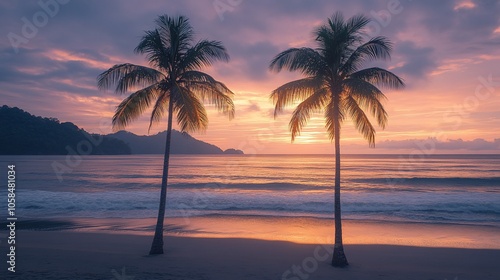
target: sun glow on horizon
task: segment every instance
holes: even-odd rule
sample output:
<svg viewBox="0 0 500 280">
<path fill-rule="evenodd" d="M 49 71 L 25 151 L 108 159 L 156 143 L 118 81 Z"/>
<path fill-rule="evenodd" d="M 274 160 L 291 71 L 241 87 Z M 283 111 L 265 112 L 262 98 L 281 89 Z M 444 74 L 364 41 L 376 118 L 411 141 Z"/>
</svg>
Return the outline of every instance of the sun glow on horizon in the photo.
<svg viewBox="0 0 500 280">
<path fill-rule="evenodd" d="M 407 87 L 399 92 L 380 88 L 389 99 L 383 104 L 389 115 L 389 122 L 385 129 L 378 127 L 375 120 L 369 116 L 376 131 L 376 149 L 368 149 L 368 143 L 348 118 L 342 126 L 341 135 L 342 150 L 349 152 L 376 153 L 399 151 L 394 148 L 382 150 L 379 143 L 422 140 L 441 135 L 443 141 L 462 139 L 466 141 L 485 140 L 489 152 L 500 152 L 494 145 L 498 138 L 500 101 L 497 97 L 500 90 L 498 67 L 500 60 L 500 49 L 493 47 L 500 37 L 500 28 L 496 9 L 474 0 L 459 0 L 449 2 L 431 3 L 412 3 L 416 9 L 405 8 L 399 15 L 392 15 L 390 24 L 380 29 L 379 35 L 388 37 L 393 43 L 392 60 L 371 62 L 359 67 L 380 67 L 390 70 L 405 80 Z M 330 0 L 313 4 L 300 4 L 286 8 L 277 4 L 261 4 L 247 5 L 226 13 L 224 22 L 220 20 L 211 3 L 179 5 L 176 11 L 189 17 L 196 32 L 195 40 L 208 38 L 222 42 L 232 59 L 227 63 L 219 62 L 202 70 L 227 86 L 234 92 L 235 118 L 230 120 L 209 104 L 205 104 L 209 121 L 207 131 L 191 133 L 194 138 L 225 148 L 242 149 L 249 153 L 320 153 L 325 150 L 334 150 L 326 130 L 323 113 L 314 113 L 292 144 L 289 123 L 297 102 L 275 118 L 273 101 L 268 98 L 273 90 L 284 84 L 305 77 L 299 72 L 282 71 L 278 73 L 269 70 L 269 64 L 274 56 L 290 47 L 316 47 L 313 31 L 341 6 L 347 17 L 361 12 L 377 21 L 371 10 L 380 11 L 377 3 L 346 2 L 341 5 Z M 154 25 L 151 14 L 153 6 L 135 8 L 136 18 L 113 17 L 114 24 L 100 25 L 98 31 L 93 24 L 110 21 L 98 12 L 88 25 L 73 25 L 88 19 L 76 13 L 72 14 L 71 31 L 63 23 L 67 18 L 61 17 L 23 47 L 19 54 L 14 54 L 7 43 L 0 57 L 3 63 L 0 90 L 5 104 L 11 107 L 18 107 L 36 116 L 53 117 L 65 122 L 71 122 L 91 133 L 112 133 L 111 120 L 117 107 L 129 93 L 117 96 L 112 90 L 101 91 L 97 88 L 96 76 L 116 64 L 125 63 L 148 65 L 147 56 L 133 52 L 143 32 Z M 150 108 L 127 126 L 126 130 L 139 135 L 151 135 L 166 130 L 166 116 L 149 131 Z M 6 14 L 5 26 L 11 27 L 16 18 Z M 117 34 L 114 27 L 124 25 L 131 28 Z M 470 34 L 470 41 L 457 41 L 461 34 Z M 133 5 L 127 4 L 115 13 L 123 13 Z M 90 11 L 99 7 L 86 2 Z M 485 98 L 479 99 L 476 93 L 477 88 Z M 307 9 L 296 9 L 299 5 L 307 5 Z M 174 119 L 174 130 L 180 128 Z M 476 21 L 462 20 L 464 16 Z M 483 152 L 483 150 L 471 150 L 467 152 Z"/>
</svg>

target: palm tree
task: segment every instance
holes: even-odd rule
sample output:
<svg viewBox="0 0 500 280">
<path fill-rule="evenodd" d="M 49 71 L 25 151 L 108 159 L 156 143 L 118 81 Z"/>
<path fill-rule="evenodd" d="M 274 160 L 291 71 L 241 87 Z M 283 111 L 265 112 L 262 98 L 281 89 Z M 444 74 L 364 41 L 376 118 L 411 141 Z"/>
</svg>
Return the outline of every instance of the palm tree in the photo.
<svg viewBox="0 0 500 280">
<path fill-rule="evenodd" d="M 114 130 L 122 129 L 132 121 L 137 118 L 149 107 L 153 107 L 150 119 L 149 130 L 154 122 L 159 122 L 166 113 L 168 117 L 168 122 L 159 208 L 155 233 L 151 248 L 150 254 L 163 254 L 163 226 L 165 210 L 172 125 L 174 114 L 182 131 L 192 132 L 206 129 L 208 124 L 207 113 L 202 103 L 207 102 L 216 106 L 218 110 L 228 115 L 230 119 L 234 117 L 234 105 L 232 101 L 233 92 L 222 83 L 205 73 L 199 71 L 202 67 L 211 65 L 217 61 L 229 61 L 229 56 L 221 42 L 217 41 L 202 40 L 195 43 L 193 37 L 194 33 L 188 19 L 184 16 L 174 17 L 164 15 L 158 17 L 155 22 L 157 26 L 154 30 L 146 31 L 135 50 L 138 54 L 146 54 L 150 67 L 126 63 L 113 66 L 98 76 L 98 88 L 104 90 L 116 86 L 115 92 L 122 93 L 134 91 L 117 106 L 112 122 Z"/>
<path fill-rule="evenodd" d="M 342 235 L 340 195 L 340 132 L 341 126 L 347 117 L 351 118 L 356 128 L 368 141 L 370 146 L 375 146 L 375 130 L 364 110 L 369 112 L 383 129 L 387 123 L 388 116 L 381 102 L 386 97 L 377 86 L 383 86 L 395 89 L 404 87 L 403 81 L 393 73 L 380 68 L 372 68 L 360 69 L 363 63 L 377 59 L 389 59 L 392 45 L 386 37 L 377 37 L 366 40 L 362 29 L 371 21 L 362 15 L 357 15 L 345 21 L 342 13 L 335 13 L 326 24 L 319 27 L 314 32 L 317 48 L 291 48 L 278 54 L 270 63 L 270 69 L 278 72 L 284 69 L 301 72 L 305 77 L 285 84 L 274 90 L 271 95 L 275 108 L 275 117 L 288 106 L 300 101 L 293 112 L 289 125 L 292 141 L 299 135 L 301 130 L 306 124 L 312 113 L 323 112 L 326 122 L 325 126 L 330 138 L 335 144 L 335 182 L 334 197 L 335 241 L 332 265 L 338 267 L 343 267 L 348 265 L 343 246 Z"/>
</svg>

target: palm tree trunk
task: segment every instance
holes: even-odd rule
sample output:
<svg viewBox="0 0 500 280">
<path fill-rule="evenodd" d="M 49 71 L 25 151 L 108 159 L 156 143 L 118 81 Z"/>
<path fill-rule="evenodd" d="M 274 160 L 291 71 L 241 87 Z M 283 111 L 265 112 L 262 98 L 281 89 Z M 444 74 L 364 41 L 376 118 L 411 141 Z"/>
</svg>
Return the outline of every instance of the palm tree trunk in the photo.
<svg viewBox="0 0 500 280">
<path fill-rule="evenodd" d="M 162 181 L 160 198 L 160 202 L 155 233 L 151 248 L 149 253 L 150 255 L 159 254 L 163 254 L 163 241 L 164 219 L 166 204 L 167 187 L 168 175 L 169 164 L 171 137 L 172 128 L 173 110 L 173 103 L 171 98 L 169 102 L 168 117 L 168 122 L 166 142 L 164 158 Z"/>
<path fill-rule="evenodd" d="M 335 239 L 334 250 L 332 260 L 332 266 L 337 267 L 344 267 L 348 265 L 348 262 L 344 253 L 342 238 L 341 208 L 340 193 L 340 137 L 340 128 L 339 111 L 339 107 L 338 98 L 336 98 L 335 107 L 335 129 L 334 133 L 335 149 L 335 180 L 334 199 L 335 233 Z"/>
</svg>

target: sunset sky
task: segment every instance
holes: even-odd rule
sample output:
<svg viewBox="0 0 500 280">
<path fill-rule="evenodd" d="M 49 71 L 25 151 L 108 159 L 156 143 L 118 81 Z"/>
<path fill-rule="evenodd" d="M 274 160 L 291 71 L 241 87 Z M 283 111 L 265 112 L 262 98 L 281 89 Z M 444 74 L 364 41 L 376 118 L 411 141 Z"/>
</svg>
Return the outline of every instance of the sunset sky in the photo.
<svg viewBox="0 0 500 280">
<path fill-rule="evenodd" d="M 196 138 L 222 147 L 243 149 L 247 153 L 332 153 L 333 146 L 328 139 L 321 113 L 314 116 L 294 143 L 290 142 L 288 123 L 291 110 L 273 120 L 273 106 L 268 97 L 271 91 L 286 82 L 301 77 L 295 73 L 275 73 L 268 71 L 269 62 L 276 54 L 290 47 L 314 46 L 312 31 L 335 12 L 340 10 L 347 18 L 360 12 L 373 19 L 367 34 L 387 36 L 394 44 L 392 59 L 371 64 L 389 69 L 404 79 L 408 87 L 401 91 L 385 91 L 388 100 L 385 105 L 389 115 L 389 123 L 385 130 L 377 129 L 376 149 L 369 149 L 367 143 L 348 121 L 342 129 L 343 153 L 500 153 L 500 1 L 415 1 L 407 0 L 311 1 L 301 0 L 281 1 L 247 0 L 167 1 L 112 1 L 43 0 L 39 1 L 1 1 L 0 10 L 0 105 L 16 106 L 35 115 L 58 118 L 62 122 L 69 121 L 90 132 L 107 134 L 112 132 L 110 123 L 115 107 L 124 97 L 111 92 L 97 91 L 96 76 L 115 64 L 128 62 L 147 65 L 145 57 L 132 53 L 144 31 L 154 28 L 154 20 L 159 14 L 185 15 L 190 19 L 199 39 L 221 40 L 231 56 L 230 63 L 219 63 L 205 70 L 230 88 L 235 94 L 236 117 L 231 121 L 211 109 L 207 132 L 191 134 Z M 137 134 L 148 134 L 148 113 L 126 129 Z M 165 121 L 154 127 L 150 134 L 165 130 Z M 39 3 L 48 3 L 45 9 Z"/>
</svg>

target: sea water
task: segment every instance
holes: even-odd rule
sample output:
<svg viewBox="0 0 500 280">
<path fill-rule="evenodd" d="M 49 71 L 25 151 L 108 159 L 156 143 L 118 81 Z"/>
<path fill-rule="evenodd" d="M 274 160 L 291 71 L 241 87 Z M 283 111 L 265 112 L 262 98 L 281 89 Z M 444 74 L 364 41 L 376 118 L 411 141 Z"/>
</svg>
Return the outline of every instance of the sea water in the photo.
<svg viewBox="0 0 500 280">
<path fill-rule="evenodd" d="M 343 155 L 341 167 L 342 213 L 344 219 L 382 221 L 487 225 L 500 227 L 500 155 L 433 155 L 417 158 L 406 155 Z M 213 215 L 298 217 L 333 218 L 333 194 L 335 167 L 333 155 L 171 155 L 169 172 L 166 217 L 188 217 Z M 19 219 L 80 218 L 154 218 L 157 214 L 163 164 L 163 155 L 128 155 L 124 156 L 85 156 L 79 162 L 64 156 L 0 156 L 0 161 L 5 168 L 0 177 L 6 183 L 7 164 L 15 164 L 17 177 L 16 198 L 17 215 Z M 0 197 L 6 197 L 6 188 L 1 188 Z M 5 208 L 0 217 L 7 216 Z"/>
</svg>

